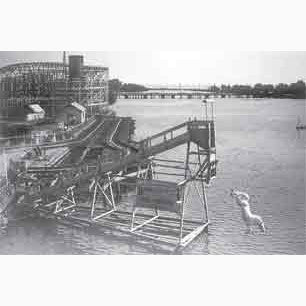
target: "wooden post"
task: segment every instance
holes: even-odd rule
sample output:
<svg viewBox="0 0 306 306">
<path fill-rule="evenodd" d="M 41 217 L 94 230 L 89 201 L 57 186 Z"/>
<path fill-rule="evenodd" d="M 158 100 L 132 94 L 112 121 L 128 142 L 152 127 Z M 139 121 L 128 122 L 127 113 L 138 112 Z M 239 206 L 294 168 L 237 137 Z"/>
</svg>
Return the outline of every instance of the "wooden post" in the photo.
<svg viewBox="0 0 306 306">
<path fill-rule="evenodd" d="M 179 244 L 181 244 L 183 239 L 183 233 L 184 223 L 184 219 L 185 205 L 189 195 L 189 189 L 190 189 L 189 185 L 188 185 L 184 187 L 184 189 L 183 200 L 181 204 L 181 212 L 180 229 Z"/>
<path fill-rule="evenodd" d="M 108 175 L 109 185 L 111 195 L 112 205 L 113 203 L 113 208 L 116 209 L 115 201 L 113 193 L 112 185 L 111 176 L 110 178 L 110 173 L 106 174 Z"/>
<path fill-rule="evenodd" d="M 204 201 L 204 205 L 206 217 L 206 221 L 208 224 L 209 220 L 209 215 L 208 208 L 207 197 L 204 183 L 202 182 L 201 182 L 203 197 Z"/>
<path fill-rule="evenodd" d="M 201 179 L 201 185 L 202 193 L 204 204 L 204 208 L 206 217 L 206 221 L 209 222 L 208 208 L 206 192 L 204 183 Z M 198 151 L 198 157 L 199 165 L 201 165 L 201 158 L 200 149 L 199 145 L 197 145 Z M 211 146 L 210 128 L 210 122 L 208 126 L 209 128 L 209 146 Z M 209 152 L 208 155 L 208 163 L 210 163 L 210 154 Z M 208 171 L 210 171 L 209 168 Z M 210 152 L 210 150 L 208 151 Z"/>
<path fill-rule="evenodd" d="M 185 180 L 187 177 L 188 170 L 190 170 L 189 167 L 189 163 L 190 153 L 189 155 L 190 151 L 190 140 L 187 144 L 187 153 L 186 157 L 185 170 Z"/>
<path fill-rule="evenodd" d="M 91 217 L 93 220 L 94 215 L 95 205 L 96 200 L 97 186 L 97 182 L 95 182 L 94 192 L 92 204 L 91 211 Z"/>
</svg>

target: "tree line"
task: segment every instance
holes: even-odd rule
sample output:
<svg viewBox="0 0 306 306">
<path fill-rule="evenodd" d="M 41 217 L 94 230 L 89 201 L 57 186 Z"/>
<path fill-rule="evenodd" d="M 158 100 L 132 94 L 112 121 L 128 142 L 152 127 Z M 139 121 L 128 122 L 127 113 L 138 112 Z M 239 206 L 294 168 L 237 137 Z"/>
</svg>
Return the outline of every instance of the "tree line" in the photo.
<svg viewBox="0 0 306 306">
<path fill-rule="evenodd" d="M 145 86 L 132 83 L 124 83 L 122 82 L 118 79 L 112 79 L 108 81 L 109 89 L 108 87 L 109 97 L 109 104 L 114 104 L 116 101 L 119 93 L 122 92 L 137 92 L 149 90 Z"/>
<path fill-rule="evenodd" d="M 219 87 L 215 85 L 211 86 L 208 90 L 214 93 L 228 95 L 228 94 L 232 95 L 241 96 L 251 96 L 255 98 L 281 98 L 302 99 L 306 99 L 306 90 L 305 81 L 300 80 L 295 83 L 288 84 L 282 83 L 276 85 L 270 84 L 264 84 L 258 83 L 253 86 L 249 85 L 225 85 L 223 84 Z"/>
</svg>

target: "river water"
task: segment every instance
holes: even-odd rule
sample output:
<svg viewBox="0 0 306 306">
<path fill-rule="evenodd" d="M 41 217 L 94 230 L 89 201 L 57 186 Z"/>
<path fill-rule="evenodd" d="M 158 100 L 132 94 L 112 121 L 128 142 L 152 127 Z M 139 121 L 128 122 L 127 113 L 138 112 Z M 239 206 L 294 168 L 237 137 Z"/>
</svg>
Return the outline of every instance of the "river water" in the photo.
<svg viewBox="0 0 306 306">
<path fill-rule="evenodd" d="M 217 156 L 219 161 L 217 177 L 208 189 L 208 197 L 211 223 L 208 234 L 205 234 L 184 250 L 182 254 L 305 254 L 305 155 L 306 131 L 295 130 L 298 115 L 306 123 L 306 105 L 304 100 L 262 100 L 224 99 L 216 101 Z M 103 235 L 93 232 L 79 230 L 56 224 L 52 221 L 27 219 L 14 222 L 0 232 L 0 254 L 160 254 L 159 250 L 152 247 L 150 243 L 139 243 L 126 237 Z M 136 136 L 138 140 L 185 121 L 190 117 L 200 118 L 203 109 L 199 100 L 120 100 L 114 108 L 118 115 L 135 117 L 136 121 Z M 263 217 L 267 228 L 267 234 L 247 234 L 238 208 L 229 195 L 230 189 L 234 187 L 247 192 L 251 195 L 252 210 Z M 181 147 L 163 154 L 167 157 L 184 157 L 185 148 Z"/>
</svg>

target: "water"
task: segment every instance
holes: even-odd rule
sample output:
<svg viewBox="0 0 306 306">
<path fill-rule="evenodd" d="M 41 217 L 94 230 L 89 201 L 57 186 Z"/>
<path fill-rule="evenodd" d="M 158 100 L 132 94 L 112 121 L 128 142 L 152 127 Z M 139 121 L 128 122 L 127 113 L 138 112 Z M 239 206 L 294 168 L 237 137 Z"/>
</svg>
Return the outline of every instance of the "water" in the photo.
<svg viewBox="0 0 306 306">
<path fill-rule="evenodd" d="M 203 235 L 182 252 L 185 254 L 305 254 L 305 155 L 306 131 L 296 131 L 295 127 L 298 115 L 305 122 L 305 100 L 255 100 L 225 99 L 217 101 L 217 149 L 219 162 L 217 177 L 208 189 L 208 196 L 211 224 L 208 235 Z M 56 224 L 52 221 L 38 220 L 23 220 L 12 223 L 5 229 L 0 230 L 0 254 L 145 254 L 160 253 L 158 249 L 153 248 L 150 243 L 138 243 L 129 237 L 105 235 L 71 228 Z M 136 121 L 136 138 L 140 139 L 185 121 L 189 117 L 200 117 L 202 110 L 199 100 L 185 101 L 156 100 L 132 101 L 122 100 L 114 107 L 119 115 L 135 117 Z M 234 187 L 250 193 L 253 212 L 261 215 L 266 223 L 267 233 L 252 235 L 247 234 L 238 208 L 229 195 L 229 190 Z M 167 157 L 182 155 L 184 158 L 185 148 L 181 148 L 165 153 Z"/>
</svg>

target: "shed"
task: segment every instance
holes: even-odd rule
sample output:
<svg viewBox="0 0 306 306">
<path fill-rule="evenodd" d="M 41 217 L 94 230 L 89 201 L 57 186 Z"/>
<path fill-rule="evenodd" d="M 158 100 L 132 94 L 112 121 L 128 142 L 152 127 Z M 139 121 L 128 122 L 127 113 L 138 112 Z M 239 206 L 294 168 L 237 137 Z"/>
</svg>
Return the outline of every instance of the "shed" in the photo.
<svg viewBox="0 0 306 306">
<path fill-rule="evenodd" d="M 77 102 L 73 102 L 65 107 L 59 116 L 57 121 L 64 124 L 64 125 L 71 126 L 76 125 L 82 123 L 86 121 L 86 108 L 78 103 Z"/>
<path fill-rule="evenodd" d="M 44 119 L 45 115 L 45 111 L 42 109 L 40 105 L 36 104 L 30 104 L 25 107 L 25 113 L 27 122 L 28 121 L 33 121 L 37 120 Z"/>
</svg>

